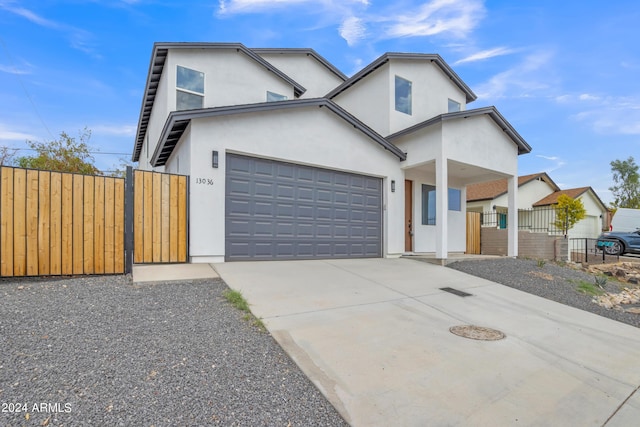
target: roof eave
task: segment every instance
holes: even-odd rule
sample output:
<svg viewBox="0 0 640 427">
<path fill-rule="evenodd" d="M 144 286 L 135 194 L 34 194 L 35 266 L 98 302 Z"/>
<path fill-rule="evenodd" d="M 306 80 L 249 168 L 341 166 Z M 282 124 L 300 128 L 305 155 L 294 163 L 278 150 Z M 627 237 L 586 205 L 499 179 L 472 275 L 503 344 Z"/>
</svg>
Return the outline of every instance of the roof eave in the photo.
<svg viewBox="0 0 640 427">
<path fill-rule="evenodd" d="M 155 167 L 164 166 L 192 119 L 213 117 L 232 114 L 251 113 L 282 109 L 306 107 L 311 106 L 326 107 L 351 124 L 363 133 L 396 156 L 401 161 L 406 160 L 406 154 L 397 147 L 346 111 L 333 102 L 325 98 L 312 98 L 293 100 L 223 107 L 218 107 L 194 110 L 176 111 L 170 113 L 164 126 L 158 143 L 151 159 L 151 165 Z"/>
<path fill-rule="evenodd" d="M 443 59 L 439 54 L 422 54 L 408 53 L 388 52 L 378 58 L 350 78 L 344 83 L 328 93 L 325 97 L 331 99 L 355 84 L 388 62 L 392 59 L 410 59 L 429 60 L 435 64 L 465 93 L 466 102 L 469 103 L 477 99 L 475 94 Z"/>
</svg>

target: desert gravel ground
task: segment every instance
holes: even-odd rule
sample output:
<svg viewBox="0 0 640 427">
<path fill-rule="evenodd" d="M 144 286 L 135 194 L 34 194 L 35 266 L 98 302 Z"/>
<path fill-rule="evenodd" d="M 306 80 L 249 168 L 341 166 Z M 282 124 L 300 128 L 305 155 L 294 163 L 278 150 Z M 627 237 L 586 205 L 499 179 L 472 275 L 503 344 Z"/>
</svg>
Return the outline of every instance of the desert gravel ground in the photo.
<svg viewBox="0 0 640 427">
<path fill-rule="evenodd" d="M 226 286 L 221 280 L 211 280 L 134 284 L 125 276 L 96 276 L 83 278 L 0 280 L 0 426 L 44 425 L 55 426 L 198 426 L 211 425 L 240 426 L 339 426 L 347 424 L 271 337 L 243 318 L 243 313 L 230 306 L 222 296 Z"/>
<path fill-rule="evenodd" d="M 574 267 L 548 262 L 540 263 L 535 260 L 521 259 L 504 257 L 492 259 L 465 261 L 460 261 L 449 264 L 448 267 L 479 277 L 483 278 L 564 304 L 635 326 L 640 328 L 640 315 L 602 307 L 592 301 L 593 297 L 580 291 L 578 287 L 582 281 L 591 284 L 595 283 L 595 276 Z M 618 292 L 624 287 L 629 285 L 621 283 L 610 277 L 604 289 L 607 292 Z"/>
</svg>

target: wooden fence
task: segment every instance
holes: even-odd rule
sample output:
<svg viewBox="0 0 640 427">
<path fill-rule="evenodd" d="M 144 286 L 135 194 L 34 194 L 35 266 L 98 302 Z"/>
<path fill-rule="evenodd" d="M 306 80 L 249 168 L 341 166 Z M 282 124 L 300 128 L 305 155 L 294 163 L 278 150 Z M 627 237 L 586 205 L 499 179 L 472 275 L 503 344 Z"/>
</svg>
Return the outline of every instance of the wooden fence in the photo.
<svg viewBox="0 0 640 427">
<path fill-rule="evenodd" d="M 466 219 L 466 254 L 481 254 L 481 214 L 477 212 L 467 212 Z"/>
<path fill-rule="evenodd" d="M 131 263 L 187 262 L 187 177 L 153 172 L 134 171 L 128 170 L 127 179 L 33 170 L 0 166 L 0 277 L 52 275 L 114 274 L 131 273 Z"/>
<path fill-rule="evenodd" d="M 187 176 L 172 175 L 155 172 L 136 170 L 134 174 L 134 263 L 171 263 L 187 261 Z"/>
</svg>

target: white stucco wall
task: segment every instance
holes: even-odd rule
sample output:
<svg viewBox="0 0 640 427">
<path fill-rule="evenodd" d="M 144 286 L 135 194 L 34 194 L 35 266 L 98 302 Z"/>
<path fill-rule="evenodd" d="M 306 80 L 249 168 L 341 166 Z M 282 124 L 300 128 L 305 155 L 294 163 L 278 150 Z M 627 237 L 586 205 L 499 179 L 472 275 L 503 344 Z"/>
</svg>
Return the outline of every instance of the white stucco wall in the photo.
<svg viewBox="0 0 640 427">
<path fill-rule="evenodd" d="M 205 84 L 204 107 L 213 107 L 266 102 L 266 92 L 269 91 L 287 96 L 289 100 L 294 98 L 293 87 L 285 81 L 243 53 L 228 49 L 178 49 L 170 50 L 166 60 L 164 72 L 170 84 L 175 89 L 177 65 L 205 73 Z M 174 110 L 176 95 L 175 90 L 168 90 L 167 102 L 170 110 Z"/>
<path fill-rule="evenodd" d="M 189 252 L 193 262 L 210 262 L 223 260 L 225 240 L 225 217 L 224 213 L 225 187 L 225 153 L 231 152 L 375 176 L 383 178 L 384 223 L 383 248 L 385 257 L 402 254 L 404 248 L 403 231 L 404 208 L 402 191 L 390 192 L 390 180 L 395 180 L 399 189 L 404 179 L 399 160 L 352 126 L 325 108 L 312 107 L 296 110 L 274 111 L 195 120 L 191 123 L 190 212 L 190 243 Z M 218 170 L 211 167 L 211 153 L 214 149 L 220 152 L 220 162 Z M 199 184 L 197 179 L 213 179 L 213 185 Z M 174 161 L 175 155 L 171 155 L 170 163 Z"/>
<path fill-rule="evenodd" d="M 518 194 L 518 209 L 531 209 L 534 204 L 555 191 L 556 190 L 545 181 L 536 179 L 528 182 L 519 187 Z M 507 196 L 508 195 L 504 194 L 494 199 L 490 204 L 506 208 L 508 203 Z"/>
<path fill-rule="evenodd" d="M 374 71 L 365 78 L 332 99 L 332 100 L 348 111 L 381 135 L 385 136 L 390 134 L 389 128 L 390 112 L 389 106 L 392 101 L 391 95 L 389 91 L 389 81 L 388 66 L 385 65 Z"/>
<path fill-rule="evenodd" d="M 268 53 L 260 52 L 259 55 L 298 83 L 305 87 L 306 91 L 300 98 L 307 98 L 322 97 L 343 82 L 343 80 L 311 56 L 302 53 Z"/>
<path fill-rule="evenodd" d="M 461 111 L 466 109 L 465 95 L 441 70 L 438 66 L 429 61 L 419 60 L 391 60 L 389 64 L 389 80 L 390 102 L 388 106 L 390 110 L 390 133 L 396 132 L 441 114 L 448 113 L 448 99 L 453 99 L 461 104 Z M 395 79 L 396 75 L 412 82 L 412 114 L 409 115 L 395 110 Z"/>
<path fill-rule="evenodd" d="M 445 121 L 442 126 L 442 132 L 445 150 L 445 156 L 449 159 L 517 177 L 518 155 L 517 146 L 487 114 L 465 118 Z"/>
</svg>

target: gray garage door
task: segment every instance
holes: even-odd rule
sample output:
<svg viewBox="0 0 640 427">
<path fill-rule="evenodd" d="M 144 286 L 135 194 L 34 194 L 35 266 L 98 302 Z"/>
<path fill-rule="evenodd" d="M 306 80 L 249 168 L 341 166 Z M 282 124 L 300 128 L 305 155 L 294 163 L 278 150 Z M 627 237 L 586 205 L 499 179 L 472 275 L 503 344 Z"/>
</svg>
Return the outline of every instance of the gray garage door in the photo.
<svg viewBox="0 0 640 427">
<path fill-rule="evenodd" d="M 380 257 L 382 252 L 382 179 L 335 171 L 243 156 L 227 154 L 226 160 L 225 213 L 226 260 L 341 258 L 358 257 Z"/>
</svg>

